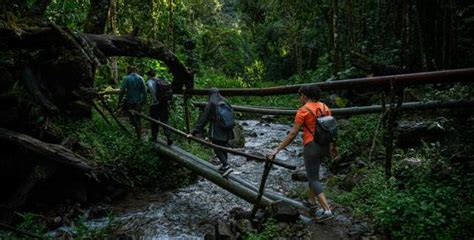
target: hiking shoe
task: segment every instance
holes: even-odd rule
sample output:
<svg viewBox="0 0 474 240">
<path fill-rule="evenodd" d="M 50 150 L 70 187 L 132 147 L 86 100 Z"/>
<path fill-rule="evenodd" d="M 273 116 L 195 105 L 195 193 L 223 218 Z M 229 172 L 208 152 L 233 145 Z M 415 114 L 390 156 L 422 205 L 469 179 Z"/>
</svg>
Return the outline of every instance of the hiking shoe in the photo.
<svg viewBox="0 0 474 240">
<path fill-rule="evenodd" d="M 221 166 L 218 171 L 225 177 L 226 176 L 231 172 L 234 171 L 229 167 L 231 166 L 227 165 L 225 166 Z"/>
<path fill-rule="evenodd" d="M 331 210 L 326 210 L 328 211 L 323 210 L 321 214 L 321 212 L 318 212 L 319 210 L 317 212 L 316 214 L 320 213 L 320 216 L 316 215 L 316 222 L 320 223 L 333 218 L 334 216 L 334 215 Z"/>
<path fill-rule="evenodd" d="M 319 208 L 321 209 L 317 209 L 315 212 L 315 217 L 318 218 L 322 217 L 324 215 L 325 211 L 323 208 Z"/>
<path fill-rule="evenodd" d="M 167 145 L 169 146 L 173 144 L 173 140 L 169 138 L 167 140 Z"/>
</svg>

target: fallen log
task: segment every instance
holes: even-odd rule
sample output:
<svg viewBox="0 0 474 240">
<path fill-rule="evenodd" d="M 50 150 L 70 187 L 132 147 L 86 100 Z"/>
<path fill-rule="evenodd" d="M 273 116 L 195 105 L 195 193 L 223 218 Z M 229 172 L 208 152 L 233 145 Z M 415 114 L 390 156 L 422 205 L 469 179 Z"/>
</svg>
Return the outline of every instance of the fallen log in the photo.
<svg viewBox="0 0 474 240">
<path fill-rule="evenodd" d="M 172 88 L 175 93 L 182 93 L 184 85 L 189 88 L 193 86 L 193 74 L 177 57 L 174 53 L 167 49 L 163 43 L 157 40 L 142 38 L 134 36 L 118 36 L 103 34 L 98 34 L 76 33 L 76 38 L 83 38 L 88 42 L 92 43 L 96 48 L 94 49 L 95 55 L 102 55 L 106 57 L 120 56 L 141 57 L 148 57 L 163 61 L 168 67 L 173 77 Z M 78 47 L 78 43 L 74 42 L 76 46 L 69 46 L 74 41 L 64 41 L 64 29 L 57 27 L 56 28 L 49 25 L 42 25 L 25 29 L 18 30 L 8 25 L 0 26 L 0 32 L 4 33 L 0 37 L 0 41 L 9 48 L 34 49 L 49 49 L 51 45 L 60 46 L 65 45 L 70 48 L 79 48 L 81 52 L 83 47 Z M 94 60 L 96 56 L 88 56 L 91 58 L 85 58 Z M 85 55 L 90 54 L 85 51 Z"/>
<path fill-rule="evenodd" d="M 297 208 L 302 209 L 306 209 L 306 207 L 300 202 L 296 200 L 288 198 L 278 193 L 273 192 L 266 190 L 268 191 L 264 191 L 263 195 L 274 201 L 282 201 L 287 203 Z M 204 166 L 210 169 L 217 171 L 218 167 L 207 161 L 205 161 L 181 149 L 177 148 L 176 147 L 176 152 L 180 155 L 186 156 L 193 160 L 196 163 Z M 257 193 L 258 191 L 257 187 L 251 183 L 246 181 L 231 174 L 229 174 L 228 177 L 230 179 L 237 182 L 247 188 Z"/>
<path fill-rule="evenodd" d="M 196 163 L 195 160 L 199 158 L 196 157 L 192 158 L 187 154 L 179 154 L 185 151 L 174 145 L 170 146 L 158 139 L 156 146 L 156 150 L 164 156 L 176 162 L 197 174 L 205 178 L 221 187 L 235 195 L 249 202 L 254 204 L 258 204 L 261 207 L 265 207 L 270 205 L 273 201 L 266 197 L 262 197 L 258 203 L 257 202 L 257 192 L 244 186 L 230 178 L 226 178 L 221 175 L 217 170 L 207 168 L 206 166 Z"/>
<path fill-rule="evenodd" d="M 57 164 L 47 163 L 40 163 L 32 169 L 29 175 L 15 190 L 15 191 L 9 198 L 6 202 L 2 204 L 2 208 L 8 209 L 15 210 L 24 205 L 27 201 L 31 195 L 32 191 L 38 184 L 43 182 L 50 178 L 55 172 L 57 168 Z M 3 222 L 10 223 L 14 220 L 14 211 L 4 211 L 0 214 L 0 218 Z"/>
<path fill-rule="evenodd" d="M 52 144 L 44 142 L 30 136 L 0 128 L 0 140 L 9 142 L 20 146 L 30 150 L 44 157 L 44 160 L 79 169 L 85 171 L 92 171 L 93 167 L 88 163 L 86 159 L 68 149 L 63 146 L 56 144 Z"/>
</svg>

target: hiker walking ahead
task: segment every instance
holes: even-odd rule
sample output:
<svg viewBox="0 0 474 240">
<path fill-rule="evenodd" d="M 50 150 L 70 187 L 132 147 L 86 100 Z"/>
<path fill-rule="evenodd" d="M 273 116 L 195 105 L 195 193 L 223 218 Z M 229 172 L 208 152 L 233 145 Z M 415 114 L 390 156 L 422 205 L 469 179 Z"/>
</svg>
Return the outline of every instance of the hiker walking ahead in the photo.
<svg viewBox="0 0 474 240">
<path fill-rule="evenodd" d="M 217 88 L 211 88 L 209 92 L 208 102 L 204 109 L 204 110 L 194 128 L 188 136 L 191 136 L 202 132 L 205 126 L 209 121 L 209 137 L 212 142 L 213 143 L 220 146 L 227 146 L 229 141 L 232 137 L 233 132 L 232 129 L 235 123 L 234 122 L 233 111 L 229 104 L 225 101 L 227 100 L 221 96 Z M 225 176 L 229 174 L 232 170 L 229 165 L 227 159 L 227 152 L 217 149 L 213 149 L 222 166 L 218 169 L 220 173 Z"/>
<path fill-rule="evenodd" d="M 273 160 L 278 153 L 278 152 L 283 149 L 292 142 L 297 135 L 301 127 L 303 127 L 303 152 L 304 162 L 309 184 L 310 202 L 315 203 L 316 197 L 322 208 L 318 210 L 314 213 L 319 221 L 325 220 L 333 217 L 333 214 L 328 204 L 321 184 L 319 180 L 319 171 L 321 162 L 325 157 L 329 155 L 330 148 L 329 143 L 324 144 L 320 144 L 316 142 L 313 135 L 318 131 L 316 124 L 316 121 L 321 115 L 328 116 L 332 115 L 330 109 L 323 103 L 319 101 L 321 93 L 320 88 L 314 85 L 304 86 L 299 89 L 298 93 L 302 107 L 299 108 L 296 114 L 293 126 L 290 132 L 284 140 L 267 157 Z M 337 154 L 337 150 L 334 144 L 331 144 L 331 154 Z"/>
<path fill-rule="evenodd" d="M 166 80 L 162 78 L 156 77 L 156 71 L 152 69 L 147 72 L 148 79 L 147 83 L 148 89 L 151 95 L 150 117 L 158 120 L 168 125 L 170 104 L 172 99 L 172 92 L 170 83 Z M 151 141 L 156 143 L 159 128 L 158 124 L 151 122 Z M 170 145 L 173 143 L 172 139 L 170 138 L 171 134 L 170 130 L 166 128 L 163 128 L 165 137 L 167 138 L 167 144 Z"/>
<path fill-rule="evenodd" d="M 122 105 L 129 115 L 130 120 L 131 124 L 135 127 L 136 132 L 139 139 L 141 138 L 141 122 L 139 117 L 130 113 L 129 110 L 134 110 L 138 112 L 141 112 L 142 105 L 146 102 L 146 93 L 144 84 L 144 80 L 141 76 L 136 73 L 136 69 L 131 66 L 127 66 L 127 76 L 125 76 L 123 80 L 119 97 L 119 105 Z M 124 95 L 126 100 L 123 102 Z"/>
</svg>

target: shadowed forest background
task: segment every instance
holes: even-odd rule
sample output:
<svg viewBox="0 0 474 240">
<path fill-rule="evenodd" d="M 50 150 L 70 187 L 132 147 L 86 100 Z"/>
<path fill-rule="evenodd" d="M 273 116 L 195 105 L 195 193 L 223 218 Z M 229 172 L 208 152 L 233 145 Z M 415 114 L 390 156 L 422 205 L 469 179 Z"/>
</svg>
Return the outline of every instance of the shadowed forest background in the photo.
<svg viewBox="0 0 474 240">
<path fill-rule="evenodd" d="M 118 236 L 114 223 L 100 230 L 87 228 L 84 209 L 125 195 L 137 189 L 162 192 L 192 184 L 197 178 L 187 170 L 160 158 L 145 140 L 141 142 L 126 134 L 120 126 L 103 119 L 114 114 L 130 129 L 123 120 L 116 94 L 102 94 L 117 91 L 129 65 L 135 65 L 142 76 L 150 69 L 156 69 L 159 76 L 170 79 L 175 94 L 170 125 L 186 132 L 182 92 L 187 88 L 258 88 L 359 78 L 474 67 L 474 2 L 466 0 L 367 0 L 322 0 L 89 0 L 3 0 L 0 5 L 0 141 L 4 150 L 0 155 L 0 221 L 19 230 L 42 236 L 62 226 L 73 226 L 75 232 L 63 238 L 98 238 Z M 369 222 L 377 234 L 394 238 L 449 239 L 469 239 L 473 237 L 474 213 L 473 134 L 474 118 L 472 108 L 463 111 L 442 110 L 402 113 L 397 117 L 392 177 L 385 179 L 384 172 L 385 139 L 379 113 L 339 119 L 339 142 L 341 158 L 325 163 L 332 174 L 326 181 L 329 198 L 353 216 Z M 404 93 L 404 102 L 473 100 L 473 86 L 471 82 L 427 85 L 407 88 Z M 375 105 L 384 101 L 383 91 L 349 90 L 324 92 L 322 100 L 332 108 Z M 228 97 L 232 104 L 298 109 L 298 98 L 287 95 L 262 97 Z M 204 159 L 212 158 L 212 152 L 178 137 L 175 144 Z M 261 230 L 244 235 L 246 239 L 271 239 L 280 235 L 271 221 Z M 49 147 L 63 156 L 72 156 L 80 161 L 66 166 L 56 155 L 40 150 Z M 305 199 L 307 189 L 294 189 L 291 198 Z M 238 112 L 237 119 L 260 119 L 255 115 Z M 15 238 L 23 236 L 0 230 L 0 238 Z M 274 117 L 273 122 L 292 123 L 293 117 Z M 195 108 L 190 121 L 195 122 L 200 111 Z M 18 134 L 30 136 L 27 145 Z M 196 96 L 192 101 L 205 101 L 206 97 Z M 10 136 L 19 136 L 16 143 Z"/>
</svg>

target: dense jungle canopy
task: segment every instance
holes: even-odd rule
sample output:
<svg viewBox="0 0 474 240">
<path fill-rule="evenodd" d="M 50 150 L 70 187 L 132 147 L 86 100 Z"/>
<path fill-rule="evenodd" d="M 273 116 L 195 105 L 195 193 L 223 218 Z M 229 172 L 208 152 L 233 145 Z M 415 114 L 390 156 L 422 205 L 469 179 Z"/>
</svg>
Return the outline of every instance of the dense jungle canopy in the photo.
<svg viewBox="0 0 474 240">
<path fill-rule="evenodd" d="M 0 5 L 0 139 L 4 151 L 0 153 L 0 238 L 45 234 L 60 226 L 78 225 L 78 209 L 118 197 L 134 188 L 165 191 L 195 182 L 196 177 L 176 164 L 171 164 L 155 154 L 152 146 L 136 140 L 126 133 L 131 131 L 115 94 L 120 87 L 128 66 L 135 66 L 143 77 L 150 68 L 156 70 L 159 76 L 170 80 L 175 97 L 170 124 L 186 132 L 187 124 L 196 122 L 200 110 L 192 108 L 191 120 L 184 118 L 190 96 L 182 97 L 186 90 L 204 88 L 260 88 L 309 83 L 330 82 L 346 79 L 448 70 L 474 67 L 474 2 L 466 0 L 320 0 L 1 0 Z M 325 163 L 332 173 L 326 182 L 333 190 L 328 196 L 353 216 L 366 220 L 375 230 L 370 234 L 399 238 L 471 239 L 473 235 L 474 214 L 473 135 L 474 118 L 472 114 L 472 82 L 416 86 L 405 89 L 399 100 L 405 102 L 470 101 L 471 107 L 464 111 L 437 110 L 413 114 L 397 113 L 397 119 L 388 120 L 376 114 L 350 117 L 340 120 L 340 159 Z M 324 93 L 322 98 L 332 109 L 390 103 L 393 91 L 347 89 Z M 232 104 L 288 109 L 297 109 L 299 102 L 294 96 L 228 97 Z M 113 228 L 97 231 L 84 227 L 65 238 L 96 238 L 115 236 Z M 276 237 L 275 223 L 271 222 L 257 232 L 243 234 L 247 239 L 270 239 Z M 184 149 L 208 160 L 213 153 L 183 139 L 176 139 L 175 144 L 182 144 Z M 394 159 L 392 171 L 384 176 L 384 160 L 387 154 Z M 293 117 L 271 117 L 275 122 L 292 123 Z M 255 115 L 239 112 L 238 119 L 253 119 Z M 301 198 L 307 193 L 301 190 L 292 197 Z M 205 97 L 193 96 L 193 101 L 203 101 Z M 386 132 L 389 124 L 396 132 Z"/>
</svg>

